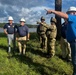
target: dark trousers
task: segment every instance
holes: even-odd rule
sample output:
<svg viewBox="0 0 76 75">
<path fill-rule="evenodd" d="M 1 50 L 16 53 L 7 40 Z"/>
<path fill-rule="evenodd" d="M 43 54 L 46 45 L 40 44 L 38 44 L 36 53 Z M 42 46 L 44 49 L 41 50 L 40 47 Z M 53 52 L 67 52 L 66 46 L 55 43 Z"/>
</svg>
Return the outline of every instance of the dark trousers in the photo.
<svg viewBox="0 0 76 75">
<path fill-rule="evenodd" d="M 72 58 L 73 70 L 73 75 L 76 75 L 76 40 L 75 42 L 71 42 L 70 44 L 71 48 L 71 54 Z"/>
</svg>

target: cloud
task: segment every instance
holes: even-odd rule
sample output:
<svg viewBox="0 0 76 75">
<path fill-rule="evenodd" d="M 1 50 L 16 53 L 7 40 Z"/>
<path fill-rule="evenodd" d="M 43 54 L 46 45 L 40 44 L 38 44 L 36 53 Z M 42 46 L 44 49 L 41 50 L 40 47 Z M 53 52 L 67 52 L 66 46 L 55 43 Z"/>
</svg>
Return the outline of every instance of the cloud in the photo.
<svg viewBox="0 0 76 75">
<path fill-rule="evenodd" d="M 43 15 L 46 16 L 45 15 L 45 13 L 44 14 L 41 12 L 45 12 L 45 10 L 43 9 L 51 9 L 49 7 L 41 6 L 36 6 L 38 7 L 25 8 L 24 7 L 20 10 L 19 11 L 18 17 L 19 15 L 19 17 L 23 17 L 27 20 L 25 21 L 33 24 L 34 22 L 35 24 L 38 19 L 39 18 Z"/>
<path fill-rule="evenodd" d="M 6 21 L 7 17 L 2 17 L 4 18 L 0 18 L 0 21 L 1 23 L 8 22 Z"/>
<path fill-rule="evenodd" d="M 29 15 L 34 13 L 38 13 L 36 14 L 41 15 L 41 12 L 45 10 L 43 9 L 49 9 L 49 7 L 41 6 L 39 7 L 38 5 L 37 7 L 25 8 L 24 7 L 18 12 L 20 12 L 19 16 L 21 16 L 29 14 Z"/>
<path fill-rule="evenodd" d="M 76 3 L 75 5 L 76 1 L 76 0 L 65 0 L 67 1 L 63 0 L 62 1 L 62 9 L 65 13 L 67 11 L 70 6 L 75 6 L 76 8 Z"/>
<path fill-rule="evenodd" d="M 48 9 L 54 9 L 55 4 L 55 0 L 17 0 L 19 1 L 14 0 L 10 1 L 12 0 L 0 0 L 0 22 L 7 22 L 8 15 L 9 16 L 13 16 L 15 22 L 19 22 L 20 18 L 24 17 L 27 23 L 35 24 L 36 21 L 41 19 L 39 18 L 42 16 L 44 16 L 46 18 L 46 22 L 49 23 L 49 20 L 51 16 L 55 16 L 53 15 L 46 15 L 46 11 L 44 10 L 45 8 Z M 73 1 L 69 0 L 65 0 L 67 1 L 62 0 L 62 4 L 63 2 L 62 7 L 64 9 L 62 9 L 64 12 L 68 10 L 67 9 L 71 6 L 76 6 L 75 2 L 76 4 L 76 0 L 71 0 Z"/>
<path fill-rule="evenodd" d="M 48 8 L 44 6 L 44 3 L 46 2 L 46 0 L 42 0 L 41 2 L 40 0 L 34 0 L 34 1 L 29 0 L 27 1 L 27 0 L 25 0 L 25 3 L 24 0 L 18 0 L 18 2 L 16 0 L 10 1 L 10 0 L 7 0 L 7 1 L 6 0 L 0 0 L 0 9 L 1 10 L 0 13 L 1 13 L 1 16 L 0 17 L 4 18 L 3 17 L 13 16 L 15 20 L 15 22 L 19 22 L 19 20 L 21 17 L 24 17 L 28 23 L 31 23 L 32 22 L 33 23 L 32 21 L 33 21 L 34 18 L 36 19 L 34 21 L 37 20 L 39 16 L 41 16 L 43 11 L 44 11 L 44 8 Z M 4 19 L 5 22 L 5 19 Z M 6 21 L 7 21 L 7 18 Z M 3 20 L 3 19 L 2 19 Z M 2 21 L 3 22 L 3 21 Z"/>
</svg>

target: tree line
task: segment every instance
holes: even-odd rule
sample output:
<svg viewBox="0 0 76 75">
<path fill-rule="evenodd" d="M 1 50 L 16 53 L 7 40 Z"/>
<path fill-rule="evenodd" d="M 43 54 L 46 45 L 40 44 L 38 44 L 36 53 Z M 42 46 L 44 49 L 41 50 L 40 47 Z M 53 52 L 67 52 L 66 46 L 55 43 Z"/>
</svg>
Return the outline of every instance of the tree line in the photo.
<svg viewBox="0 0 76 75">
<path fill-rule="evenodd" d="M 26 25 L 30 28 L 37 28 L 37 25 L 27 24 Z M 1 28 L 7 23 L 0 23 L 0 28 Z M 15 23 L 15 25 L 19 25 L 21 24 Z"/>
</svg>

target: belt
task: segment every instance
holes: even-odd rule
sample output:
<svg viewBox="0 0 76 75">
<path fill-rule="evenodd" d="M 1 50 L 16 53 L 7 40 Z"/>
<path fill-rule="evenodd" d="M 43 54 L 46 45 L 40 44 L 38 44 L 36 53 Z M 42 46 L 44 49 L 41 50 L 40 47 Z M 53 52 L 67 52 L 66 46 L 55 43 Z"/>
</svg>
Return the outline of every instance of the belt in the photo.
<svg viewBox="0 0 76 75">
<path fill-rule="evenodd" d="M 18 36 L 21 37 L 25 37 L 27 35 L 23 36 Z"/>
<path fill-rule="evenodd" d="M 10 34 L 15 34 L 13 33 L 7 33 Z"/>
</svg>

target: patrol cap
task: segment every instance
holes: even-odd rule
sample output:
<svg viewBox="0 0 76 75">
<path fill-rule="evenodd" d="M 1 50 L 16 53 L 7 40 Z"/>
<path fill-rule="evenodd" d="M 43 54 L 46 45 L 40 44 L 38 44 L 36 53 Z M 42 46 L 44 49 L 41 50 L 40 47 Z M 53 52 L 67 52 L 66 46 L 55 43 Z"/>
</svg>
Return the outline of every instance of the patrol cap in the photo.
<svg viewBox="0 0 76 75">
<path fill-rule="evenodd" d="M 13 20 L 13 18 L 14 17 L 10 16 L 9 15 L 8 20 Z"/>
<path fill-rule="evenodd" d="M 72 6 L 68 9 L 67 13 L 70 12 L 76 12 L 76 7 Z"/>
<path fill-rule="evenodd" d="M 45 20 L 45 19 L 42 15 L 41 20 Z"/>
<path fill-rule="evenodd" d="M 25 19 L 23 18 L 20 19 L 21 22 L 25 22 Z"/>
<path fill-rule="evenodd" d="M 55 22 L 56 23 L 57 22 L 56 18 L 52 17 L 51 16 L 50 22 Z"/>
</svg>

